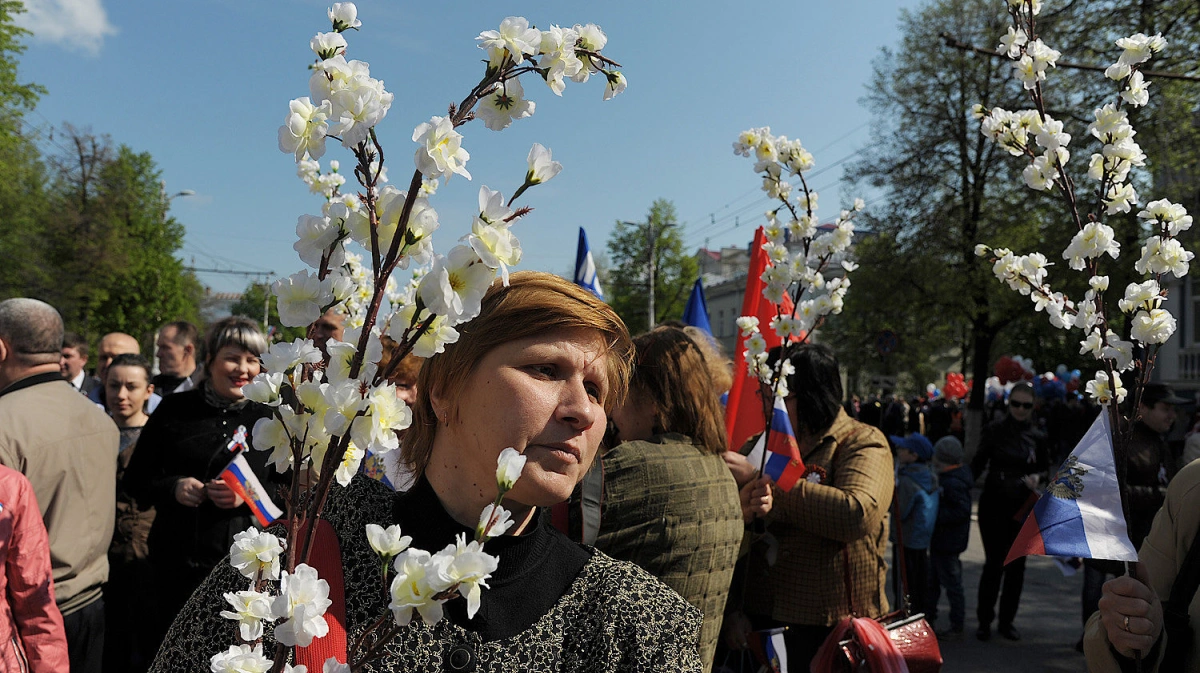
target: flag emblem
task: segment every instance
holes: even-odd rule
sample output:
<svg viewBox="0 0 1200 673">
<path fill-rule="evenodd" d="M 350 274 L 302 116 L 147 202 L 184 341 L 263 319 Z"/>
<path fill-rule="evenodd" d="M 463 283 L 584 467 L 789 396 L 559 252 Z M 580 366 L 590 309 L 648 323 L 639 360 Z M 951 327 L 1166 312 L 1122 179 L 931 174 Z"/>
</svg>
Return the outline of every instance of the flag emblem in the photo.
<svg viewBox="0 0 1200 673">
<path fill-rule="evenodd" d="M 1064 463 L 1055 475 L 1048 488 L 1049 493 L 1054 497 L 1066 499 L 1078 499 L 1081 495 L 1084 488 L 1083 475 L 1088 474 L 1088 469 L 1079 465 L 1078 457 L 1072 455 Z"/>
</svg>

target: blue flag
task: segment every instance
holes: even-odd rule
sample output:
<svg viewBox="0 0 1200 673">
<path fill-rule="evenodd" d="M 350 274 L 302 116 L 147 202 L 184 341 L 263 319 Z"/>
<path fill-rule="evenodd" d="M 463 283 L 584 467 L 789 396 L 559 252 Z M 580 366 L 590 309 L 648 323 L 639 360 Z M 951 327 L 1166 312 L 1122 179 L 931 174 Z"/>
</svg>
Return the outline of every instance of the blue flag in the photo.
<svg viewBox="0 0 1200 673">
<path fill-rule="evenodd" d="M 596 267 L 591 253 L 586 234 L 584 229 L 580 226 L 574 280 L 576 284 L 589 290 L 600 299 L 604 298 L 603 293 L 598 280 Z"/>
<path fill-rule="evenodd" d="M 706 301 L 701 280 L 697 278 L 681 319 L 685 324 L 696 327 L 706 332 L 709 336 L 713 336 L 707 310 Z"/>
</svg>

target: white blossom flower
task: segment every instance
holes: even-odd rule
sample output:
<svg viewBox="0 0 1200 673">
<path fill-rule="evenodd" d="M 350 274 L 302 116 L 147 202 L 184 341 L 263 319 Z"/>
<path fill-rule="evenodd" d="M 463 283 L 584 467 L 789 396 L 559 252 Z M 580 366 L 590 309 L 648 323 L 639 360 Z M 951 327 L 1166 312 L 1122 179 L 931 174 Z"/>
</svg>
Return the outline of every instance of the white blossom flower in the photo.
<svg viewBox="0 0 1200 673">
<path fill-rule="evenodd" d="M 485 265 L 492 269 L 498 269 L 506 286 L 509 278 L 508 267 L 519 263 L 523 252 L 519 240 L 507 226 L 494 226 L 477 217 L 472 223 L 472 232 L 465 237 L 469 245 Z"/>
<path fill-rule="evenodd" d="M 1157 281 L 1151 279 L 1141 283 L 1130 283 L 1126 288 L 1124 298 L 1118 301 L 1118 307 L 1122 312 L 1131 313 L 1139 309 L 1148 309 L 1157 308 L 1160 300 L 1161 289 Z"/>
<path fill-rule="evenodd" d="M 357 9 L 355 4 L 351 2 L 334 3 L 328 11 L 328 16 L 332 24 L 333 30 L 340 32 L 349 29 L 357 29 L 361 26 L 361 22 L 357 18 Z"/>
<path fill-rule="evenodd" d="M 538 53 L 542 40 L 542 33 L 535 28 L 531 28 L 527 20 L 523 17 L 507 17 L 502 21 L 498 30 L 483 31 L 476 39 L 479 43 L 479 47 L 490 52 L 506 51 L 514 64 L 522 64 L 525 56 Z"/>
<path fill-rule="evenodd" d="M 366 535 L 371 548 L 385 560 L 385 562 L 405 551 L 410 545 L 412 540 L 410 536 L 402 535 L 400 525 L 392 525 L 386 528 L 376 524 L 366 524 Z"/>
<path fill-rule="evenodd" d="M 390 587 L 390 597 L 389 608 L 393 614 L 394 621 L 402 627 L 411 621 L 414 608 L 419 613 L 426 624 L 433 625 L 442 619 L 443 614 L 442 601 L 433 599 L 436 595 L 449 587 L 441 582 L 430 566 L 432 558 L 429 552 L 414 548 L 410 548 L 398 554 L 393 563 L 396 574 Z"/>
<path fill-rule="evenodd" d="M 512 489 L 514 485 L 521 475 L 527 459 L 525 455 L 508 446 L 498 455 L 496 476 L 498 488 L 502 494 Z"/>
<path fill-rule="evenodd" d="M 1145 106 L 1149 99 L 1148 88 L 1151 82 L 1145 81 L 1141 71 L 1137 71 L 1132 73 L 1127 83 L 1126 87 L 1121 93 L 1121 98 L 1131 105 L 1137 107 Z"/>
<path fill-rule="evenodd" d="M 338 32 L 331 32 L 327 33 L 319 33 L 310 40 L 310 47 L 320 60 L 325 60 L 344 53 L 347 46 L 345 38 Z"/>
<path fill-rule="evenodd" d="M 335 657 L 328 657 L 324 663 L 322 669 L 322 673 L 352 673 L 352 670 L 348 664 L 339 662 Z"/>
<path fill-rule="evenodd" d="M 583 50 L 598 53 L 603 49 L 607 42 L 607 37 L 603 31 L 598 25 L 589 23 L 585 25 L 575 24 L 573 30 L 578 35 L 577 50 Z M 572 76 L 572 80 L 578 83 L 586 82 L 589 78 L 591 73 L 597 72 L 601 69 L 594 63 L 590 55 L 584 54 L 579 54 L 583 67 Z"/>
<path fill-rule="evenodd" d="M 1171 273 L 1180 279 L 1189 272 L 1189 264 L 1193 257 L 1193 253 L 1186 251 L 1178 239 L 1151 236 L 1142 248 L 1142 256 L 1135 265 L 1135 270 L 1140 273 L 1147 274 L 1160 274 Z"/>
<path fill-rule="evenodd" d="M 292 343 L 282 342 L 274 343 L 269 347 L 268 351 L 260 356 L 265 370 L 269 372 L 275 372 L 288 374 L 294 367 L 304 364 L 314 364 L 322 360 L 321 353 L 312 340 L 296 338 Z"/>
<path fill-rule="evenodd" d="M 232 645 L 224 652 L 216 654 L 210 658 L 210 670 L 214 673 L 268 673 L 274 663 L 263 654 L 261 643 L 253 645 Z"/>
<path fill-rule="evenodd" d="M 335 224 L 327 217 L 321 217 L 310 215 L 303 215 L 298 218 L 296 232 L 299 239 L 293 245 L 294 250 L 298 252 L 301 260 L 316 270 L 321 267 L 322 260 L 341 233 L 341 227 Z M 340 246 L 328 262 L 329 267 L 340 266 L 344 261 L 344 255 L 337 255 L 341 250 Z"/>
<path fill-rule="evenodd" d="M 303 270 L 288 277 L 277 280 L 272 286 L 272 291 L 276 295 L 279 317 L 282 324 L 291 327 L 300 327 L 309 325 L 321 316 L 325 307 L 333 303 L 334 299 L 328 279 L 322 281 L 316 274 L 310 275 L 308 270 Z"/>
<path fill-rule="evenodd" d="M 556 95 L 561 95 L 565 87 L 565 78 L 575 76 L 585 67 L 575 50 L 579 35 L 575 30 L 552 25 L 550 29 L 541 33 L 539 68 L 545 71 L 544 77 L 547 84 Z"/>
<path fill-rule="evenodd" d="M 272 608 L 274 616 L 285 620 L 275 625 L 274 636 L 276 641 L 290 647 L 308 647 L 313 639 L 325 636 L 328 632 L 328 625 L 323 615 L 332 603 L 328 598 L 329 588 L 328 582 L 319 578 L 315 569 L 303 563 L 298 565 L 293 573 L 281 572 L 280 593 L 275 599 Z"/>
<path fill-rule="evenodd" d="M 1015 28 L 1010 26 L 1006 35 L 1001 38 L 1001 44 L 997 47 L 1011 59 L 1015 59 L 1019 57 L 1021 53 L 1021 49 L 1028 41 L 1028 37 L 1024 30 Z"/>
<path fill-rule="evenodd" d="M 498 507 L 493 503 L 489 503 L 481 513 L 476 530 L 477 537 L 482 541 L 503 535 L 514 525 L 510 512 L 503 507 Z M 495 514 L 495 520 L 492 519 Z"/>
<path fill-rule="evenodd" d="M 1153 54 L 1157 53 L 1167 46 L 1167 42 L 1160 33 L 1150 37 L 1140 32 L 1128 37 L 1118 39 L 1114 44 L 1124 50 L 1119 58 L 1118 63 L 1130 66 L 1141 64 L 1149 60 Z"/>
<path fill-rule="evenodd" d="M 1094 115 L 1095 121 L 1090 124 L 1088 128 L 1089 133 L 1105 144 L 1110 144 L 1122 139 L 1130 138 L 1134 132 L 1128 121 L 1127 113 L 1122 109 L 1118 108 L 1115 104 L 1110 103 L 1100 108 L 1094 109 Z"/>
<path fill-rule="evenodd" d="M 1079 352 L 1080 355 L 1091 353 L 1095 358 L 1099 359 L 1102 357 L 1102 353 L 1104 346 L 1104 341 L 1099 329 L 1093 329 L 1088 334 L 1086 338 L 1080 342 L 1081 346 Z"/>
<path fill-rule="evenodd" d="M 1138 196 L 1135 190 L 1131 184 L 1130 183 L 1112 185 L 1109 189 L 1103 200 L 1105 206 L 1107 215 L 1112 215 L 1118 212 L 1130 212 L 1132 205 L 1138 204 Z"/>
<path fill-rule="evenodd" d="M 454 246 L 446 256 L 440 256 L 435 260 L 433 268 L 422 278 L 417 292 L 425 304 L 432 312 L 446 316 L 454 324 L 467 321 L 475 317 L 480 310 L 482 298 L 495 276 L 495 271 L 487 266 L 469 246 Z"/>
<path fill-rule="evenodd" d="M 461 146 L 462 136 L 454 130 L 453 121 L 448 117 L 433 116 L 430 121 L 418 125 L 413 132 L 412 140 L 420 144 L 415 154 L 415 162 L 418 170 L 425 175 L 431 177 L 444 177 L 449 180 L 450 175 L 456 173 L 470 179 L 470 174 L 464 167 L 470 156 Z"/>
<path fill-rule="evenodd" d="M 1085 269 L 1085 259 L 1095 259 L 1107 254 L 1114 259 L 1118 258 L 1120 251 L 1120 244 L 1115 238 L 1115 233 L 1110 226 L 1096 222 L 1089 222 L 1075 235 L 1062 255 L 1064 260 L 1068 260 L 1071 268 L 1077 270 Z"/>
<path fill-rule="evenodd" d="M 1023 176 L 1025 183 L 1032 189 L 1040 191 L 1047 191 L 1054 188 L 1054 180 L 1058 177 L 1059 173 L 1054 163 L 1049 161 L 1046 156 L 1037 156 L 1032 163 L 1024 169 Z"/>
<path fill-rule="evenodd" d="M 765 339 L 760 333 L 756 332 L 746 339 L 745 344 L 747 353 L 753 356 L 766 352 L 766 344 Z"/>
<path fill-rule="evenodd" d="M 347 487 L 358 472 L 365 455 L 364 450 L 360 448 L 355 442 L 350 441 L 345 450 L 341 461 L 335 470 L 334 477 L 337 482 L 343 487 Z"/>
<path fill-rule="evenodd" d="M 268 465 L 274 465 L 279 473 L 286 472 L 291 466 L 293 459 L 291 451 L 291 435 L 288 430 L 286 420 L 293 420 L 294 413 L 287 405 L 280 405 L 278 409 L 284 420 L 270 416 L 261 418 L 256 421 L 252 429 L 253 445 L 255 449 L 272 452 L 268 460 Z"/>
<path fill-rule="evenodd" d="M 467 600 L 467 617 L 472 618 L 478 610 L 481 602 L 481 587 L 487 587 L 486 581 L 498 566 L 498 559 L 484 552 L 481 543 L 477 541 L 466 542 L 465 534 L 460 533 L 456 539 L 455 544 L 448 546 L 434 558 L 436 571 L 442 584 L 448 587 L 457 586 L 458 593 Z"/>
<path fill-rule="evenodd" d="M 606 71 L 605 73 L 607 82 L 604 94 L 603 100 L 609 100 L 623 92 L 627 87 L 627 77 L 620 71 Z"/>
<path fill-rule="evenodd" d="M 1131 326 L 1131 337 L 1135 340 L 1147 344 L 1160 344 L 1166 342 L 1176 329 L 1176 320 L 1167 310 L 1160 308 L 1138 311 L 1133 318 Z"/>
<path fill-rule="evenodd" d="M 1102 292 L 1107 290 L 1109 286 L 1109 276 L 1098 276 L 1092 276 L 1089 280 L 1089 285 L 1091 289 L 1097 292 Z"/>
<path fill-rule="evenodd" d="M 531 185 L 537 185 L 548 181 L 557 175 L 562 169 L 561 163 L 552 160 L 552 151 L 538 143 L 534 143 L 527 157 L 528 166 L 525 183 Z"/>
<path fill-rule="evenodd" d="M 315 106 L 307 96 L 290 101 L 289 112 L 285 118 L 284 123 L 278 130 L 278 145 L 281 152 L 294 154 L 298 163 L 306 154 L 313 159 L 319 159 L 325 153 L 325 139 L 328 128 L 327 122 L 332 112 L 331 106 L 327 100 Z"/>
<path fill-rule="evenodd" d="M 480 100 L 476 112 L 477 117 L 481 119 L 487 128 L 496 131 L 502 130 L 510 126 L 513 120 L 527 118 L 535 112 L 535 103 L 524 98 L 524 92 L 519 80 L 514 77 L 496 85 L 494 89 Z"/>
<path fill-rule="evenodd" d="M 399 445 L 398 432 L 411 426 L 412 417 L 410 408 L 397 396 L 395 386 L 389 384 L 374 388 L 366 399 L 368 414 L 355 418 L 351 426 L 351 433 L 355 443 L 376 454 L 382 454 L 396 449 Z"/>
<path fill-rule="evenodd" d="M 1166 233 L 1170 236 L 1176 236 L 1180 233 L 1191 228 L 1193 220 L 1182 205 L 1173 203 L 1166 199 L 1152 201 L 1146 205 L 1146 209 L 1138 213 L 1138 217 L 1166 227 Z"/>
<path fill-rule="evenodd" d="M 758 330 L 759 324 L 759 318 L 752 316 L 740 316 L 734 322 L 741 332 L 742 336 L 746 337 Z"/>
<path fill-rule="evenodd" d="M 1107 372 L 1098 370 L 1094 379 L 1086 384 L 1086 392 L 1102 405 L 1108 405 L 1114 398 L 1119 405 L 1126 396 L 1126 391 L 1119 376 L 1116 376 L 1114 381 L 1110 382 Z"/>
<path fill-rule="evenodd" d="M 219 616 L 239 622 L 239 635 L 243 641 L 255 641 L 263 636 L 263 620 L 270 620 L 272 616 L 271 607 L 272 597 L 267 594 L 255 591 L 241 591 L 234 593 L 225 593 L 224 598 L 234 610 L 222 610 Z"/>
<path fill-rule="evenodd" d="M 260 576 L 265 579 L 278 579 L 280 571 L 279 557 L 285 547 L 284 542 L 274 535 L 252 528 L 235 534 L 230 550 L 230 564 L 244 576 L 251 579 Z"/>
<path fill-rule="evenodd" d="M 248 384 L 242 387 L 242 394 L 246 399 L 273 407 L 278 407 L 281 401 L 280 388 L 285 376 L 283 372 L 272 373 L 264 372 L 259 374 Z"/>
<path fill-rule="evenodd" d="M 1107 345 L 1102 349 L 1101 357 L 1115 361 L 1113 367 L 1118 372 L 1123 371 L 1131 367 L 1133 363 L 1133 344 L 1129 341 L 1121 340 L 1117 334 L 1109 332 L 1106 339 Z"/>
<path fill-rule="evenodd" d="M 1036 142 L 1043 148 L 1055 150 L 1062 147 L 1066 147 L 1070 143 L 1072 136 L 1063 131 L 1063 122 L 1047 117 L 1042 123 L 1040 130 L 1036 133 Z"/>
</svg>

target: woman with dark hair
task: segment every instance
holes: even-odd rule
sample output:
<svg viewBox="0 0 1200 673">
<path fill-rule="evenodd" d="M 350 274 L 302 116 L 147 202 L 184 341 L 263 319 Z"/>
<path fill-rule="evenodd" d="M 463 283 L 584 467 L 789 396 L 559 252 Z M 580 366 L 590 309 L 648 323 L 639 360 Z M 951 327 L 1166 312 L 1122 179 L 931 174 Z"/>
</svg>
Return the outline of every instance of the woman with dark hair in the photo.
<svg viewBox="0 0 1200 673">
<path fill-rule="evenodd" d="M 195 589 L 228 552 L 234 535 L 256 524 L 251 510 L 218 476 L 234 456 L 235 436 L 249 448 L 251 431 L 256 421 L 269 414 L 267 408 L 244 397 L 241 389 L 261 371 L 259 354 L 267 349 L 267 341 L 254 322 L 242 317 L 229 317 L 211 325 L 206 339 L 205 378 L 197 388 L 165 397 L 141 432 L 136 451 L 121 482 L 124 490 L 141 504 L 152 506 L 157 510 L 148 538 L 149 558 L 156 574 L 155 593 L 159 606 L 156 623 L 162 629 L 159 638 Z M 274 476 L 267 468 L 267 453 L 247 450 L 246 457 L 259 479 L 265 484 Z"/>
<path fill-rule="evenodd" d="M 804 344 L 789 359 L 796 371 L 788 378 L 789 395 L 785 401 L 807 474 L 790 492 L 775 492 L 775 505 L 767 519 L 767 529 L 777 541 L 777 548 L 758 542 L 750 552 L 744 610 L 758 629 L 784 625 L 789 665 L 794 670 L 806 670 L 815 653 L 837 622 L 851 614 L 861 617 L 878 617 L 889 609 L 885 594 L 887 527 L 886 519 L 894 488 L 893 461 L 884 435 L 876 428 L 850 418 L 842 408 L 843 394 L 839 366 L 832 350 L 823 344 Z"/>
<path fill-rule="evenodd" d="M 425 361 L 419 374 L 413 420 L 402 441 L 402 458 L 417 479 L 410 490 L 399 494 L 376 480 L 357 476 L 345 490 L 335 485 L 323 514 L 337 535 L 344 574 L 346 640 L 355 643 L 381 616 L 390 619 L 388 592 L 380 590 L 380 560 L 363 533 L 367 524 L 398 525 L 416 549 L 442 549 L 461 534 L 473 540 L 480 512 L 497 498 L 496 459 L 509 446 L 525 456 L 523 471 L 502 502 L 514 521 L 508 533 L 488 543 L 488 552 L 500 557 L 472 619 L 463 600 L 447 601 L 443 619 L 433 624 L 415 618 L 401 628 L 361 670 L 374 672 L 493 671 L 700 671 L 697 643 L 702 616 L 677 594 L 641 569 L 574 542 L 549 526 L 540 510 L 566 500 L 596 457 L 611 409 L 626 396 L 632 350 L 628 334 L 617 313 L 585 289 L 549 273 L 513 272 L 507 285 L 497 279 L 484 296 L 478 317 L 459 326 L 459 339 Z M 223 594 L 245 588 L 245 577 L 225 563 L 199 588 L 170 631 L 153 669 L 164 673 L 205 670 L 212 654 L 229 648 L 236 632 L 217 612 L 227 606 Z M 271 651 L 276 644 L 268 631 L 263 647 Z"/>
<path fill-rule="evenodd" d="M 149 362 L 139 354 L 120 354 L 113 358 L 106 371 L 106 379 L 102 384 L 109 413 L 121 433 L 117 465 L 116 516 L 112 540 L 108 549 L 109 576 L 103 587 L 105 615 L 104 670 L 140 672 L 148 667 L 157 645 L 141 625 L 145 615 L 154 609 L 154 592 L 149 588 L 152 569 L 148 557 L 147 539 L 155 517 L 154 507 L 139 503 L 123 488 L 122 479 L 134 454 L 142 431 L 148 420 L 147 403 L 154 390 Z"/>
<path fill-rule="evenodd" d="M 664 326 L 634 339 L 635 361 L 628 398 L 612 413 L 620 443 L 602 454 L 603 508 L 595 547 L 614 557 L 636 563 L 679 593 L 704 614 L 700 645 L 701 661 L 706 670 L 711 667 L 727 597 L 743 534 L 743 524 L 770 510 L 770 493 L 767 478 L 749 483 L 742 489 L 749 507 L 745 520 L 736 482 L 721 457 L 727 446 L 722 412 L 703 350 L 682 330 Z"/>
</svg>

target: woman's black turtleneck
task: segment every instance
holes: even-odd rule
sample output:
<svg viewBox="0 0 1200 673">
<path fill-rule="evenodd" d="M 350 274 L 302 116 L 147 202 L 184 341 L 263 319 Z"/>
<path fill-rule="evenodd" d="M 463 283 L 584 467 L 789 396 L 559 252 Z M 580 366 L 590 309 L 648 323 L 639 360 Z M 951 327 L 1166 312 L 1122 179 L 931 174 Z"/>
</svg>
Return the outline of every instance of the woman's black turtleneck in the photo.
<svg viewBox="0 0 1200 673">
<path fill-rule="evenodd" d="M 460 598 L 445 603 L 445 614 L 453 623 L 478 634 L 482 640 L 489 641 L 512 637 L 528 628 L 549 611 L 567 590 L 591 556 L 588 550 L 571 541 L 548 524 L 549 517 L 537 512 L 526 533 L 518 536 L 503 536 L 486 543 L 485 551 L 499 557 L 498 567 L 482 594 L 480 609 L 473 619 L 466 618 L 466 601 Z M 473 540 L 474 530 L 455 521 L 446 511 L 429 482 L 422 476 L 409 492 L 397 494 L 393 507 L 393 520 L 400 525 L 404 534 L 412 537 L 412 546 L 434 554 L 453 543 L 457 535 L 464 534 Z"/>
</svg>

